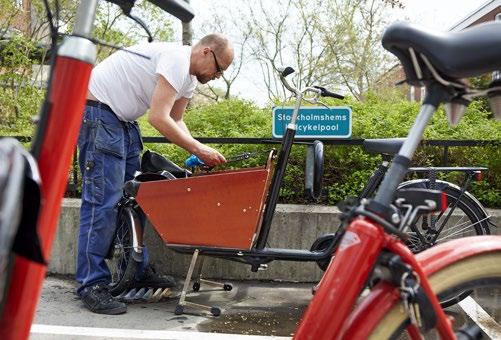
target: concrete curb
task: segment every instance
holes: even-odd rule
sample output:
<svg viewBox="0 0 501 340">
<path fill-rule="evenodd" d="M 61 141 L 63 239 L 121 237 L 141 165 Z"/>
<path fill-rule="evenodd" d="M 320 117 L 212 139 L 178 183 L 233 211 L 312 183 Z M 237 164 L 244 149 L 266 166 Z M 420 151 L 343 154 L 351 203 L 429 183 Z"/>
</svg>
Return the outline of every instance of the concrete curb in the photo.
<svg viewBox="0 0 501 340">
<path fill-rule="evenodd" d="M 295 249 L 309 249 L 316 238 L 323 234 L 333 232 L 338 229 L 340 211 L 334 206 L 278 205 L 275 214 L 269 238 L 269 247 Z M 269 263 L 267 270 L 253 273 L 248 265 L 220 259 L 208 258 L 204 264 L 204 276 L 228 280 L 245 280 L 249 279 L 312 282 L 319 280 L 322 274 L 315 263 L 276 261 Z M 52 273 L 63 274 L 74 274 L 76 267 L 75 263 L 79 221 L 80 199 L 65 199 L 62 206 L 58 229 L 53 245 L 48 271 Z M 157 270 L 163 273 L 168 273 L 180 278 L 185 278 L 191 256 L 176 253 L 166 248 L 160 238 L 150 225 L 146 234 L 146 242 L 149 247 L 151 262 Z M 493 216 L 493 222 L 501 227 L 501 210 L 495 209 L 488 209 L 488 213 Z M 499 228 L 492 233 L 500 234 Z"/>
</svg>

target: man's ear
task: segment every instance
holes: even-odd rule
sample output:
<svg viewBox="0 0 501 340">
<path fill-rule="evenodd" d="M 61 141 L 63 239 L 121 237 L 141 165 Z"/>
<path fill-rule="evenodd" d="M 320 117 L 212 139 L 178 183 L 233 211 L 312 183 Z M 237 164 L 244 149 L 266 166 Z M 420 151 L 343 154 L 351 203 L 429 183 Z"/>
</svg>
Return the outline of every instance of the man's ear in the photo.
<svg viewBox="0 0 501 340">
<path fill-rule="evenodd" d="M 204 54 L 205 55 L 209 53 L 210 52 L 210 48 L 208 47 L 204 47 L 202 50 Z"/>
</svg>

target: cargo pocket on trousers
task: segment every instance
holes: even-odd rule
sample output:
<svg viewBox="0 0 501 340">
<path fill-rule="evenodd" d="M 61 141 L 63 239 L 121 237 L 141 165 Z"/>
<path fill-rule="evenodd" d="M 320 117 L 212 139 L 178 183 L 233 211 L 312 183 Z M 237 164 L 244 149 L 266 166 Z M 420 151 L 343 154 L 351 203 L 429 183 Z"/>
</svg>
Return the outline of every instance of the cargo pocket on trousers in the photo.
<svg viewBox="0 0 501 340">
<path fill-rule="evenodd" d="M 83 183 L 82 194 L 83 199 L 91 203 L 100 205 L 104 203 L 105 183 L 105 178 L 111 177 L 105 173 L 105 160 L 108 154 L 119 159 L 124 159 L 123 142 L 123 127 L 120 125 L 105 124 L 102 120 L 97 120 L 95 130 L 94 150 L 87 153 L 86 159 L 84 165 Z"/>
<path fill-rule="evenodd" d="M 95 148 L 100 151 L 104 153 L 109 154 L 122 159 L 124 158 L 124 131 L 122 125 L 113 125 L 102 122 L 104 121 L 99 121 L 96 133 Z"/>
<path fill-rule="evenodd" d="M 104 186 L 103 155 L 98 152 L 87 152 L 87 158 L 84 164 L 84 171 L 82 181 L 82 199 L 90 203 L 95 204 L 102 204 L 104 200 Z"/>
</svg>

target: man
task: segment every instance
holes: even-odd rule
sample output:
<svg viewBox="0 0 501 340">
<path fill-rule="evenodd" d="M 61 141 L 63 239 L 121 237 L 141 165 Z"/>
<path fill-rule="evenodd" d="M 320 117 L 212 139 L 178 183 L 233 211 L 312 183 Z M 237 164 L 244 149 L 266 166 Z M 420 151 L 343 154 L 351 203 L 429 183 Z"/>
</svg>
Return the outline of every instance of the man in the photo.
<svg viewBox="0 0 501 340">
<path fill-rule="evenodd" d="M 85 306 L 92 312 L 106 314 L 120 314 L 126 312 L 126 305 L 113 299 L 108 289 L 110 272 L 104 260 L 113 238 L 116 222 L 115 205 L 121 197 L 124 182 L 133 178 L 134 172 L 139 169 L 142 145 L 139 127 L 135 120 L 149 109 L 148 122 L 172 142 L 198 157 L 206 164 L 212 166 L 226 162 L 224 156 L 214 149 L 199 142 L 192 137 L 183 120 L 183 115 L 198 81 L 203 84 L 220 77 L 232 62 L 234 53 L 232 45 L 224 35 L 212 34 L 203 38 L 192 47 L 166 43 L 147 43 L 133 46 L 129 49 L 137 54 L 121 51 L 116 52 L 96 66 L 92 73 L 82 126 L 78 140 L 80 168 L 82 172 L 82 198 L 76 279 L 80 286 L 77 291 Z M 174 286 L 175 282 L 169 277 L 159 277 L 147 266 L 143 266 L 136 285 L 156 283 L 160 286 Z"/>
</svg>

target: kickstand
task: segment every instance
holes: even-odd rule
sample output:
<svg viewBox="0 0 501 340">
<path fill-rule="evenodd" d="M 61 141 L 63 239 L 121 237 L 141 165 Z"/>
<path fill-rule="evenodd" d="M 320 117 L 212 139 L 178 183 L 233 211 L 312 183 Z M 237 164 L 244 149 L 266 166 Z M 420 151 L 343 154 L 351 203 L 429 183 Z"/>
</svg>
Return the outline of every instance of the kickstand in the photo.
<svg viewBox="0 0 501 340">
<path fill-rule="evenodd" d="M 195 275 L 195 279 L 192 287 L 193 291 L 197 292 L 199 291 L 201 287 L 201 283 L 203 283 L 212 286 L 221 288 L 226 291 L 231 291 L 233 287 L 232 284 L 228 283 L 222 283 L 209 280 L 205 279 L 202 278 L 202 271 L 205 258 L 202 255 Z"/>
<path fill-rule="evenodd" d="M 199 249 L 195 249 L 191 261 L 188 271 L 187 275 L 184 282 L 183 287 L 178 304 L 175 309 L 175 314 L 180 315 L 184 313 L 184 308 L 185 306 L 197 309 L 208 311 L 214 316 L 219 316 L 221 312 L 220 308 L 213 306 L 209 306 L 190 302 L 186 300 L 186 295 L 188 291 L 196 264 L 199 253 Z M 198 268 L 197 273 L 197 278 L 193 285 L 193 290 L 198 291 L 200 286 L 200 282 L 218 285 L 223 287 L 225 290 L 232 290 L 224 287 L 228 284 L 223 284 L 207 280 L 201 279 L 201 274 L 203 262 L 203 258 Z M 198 289 L 195 289 L 196 286 Z"/>
</svg>

